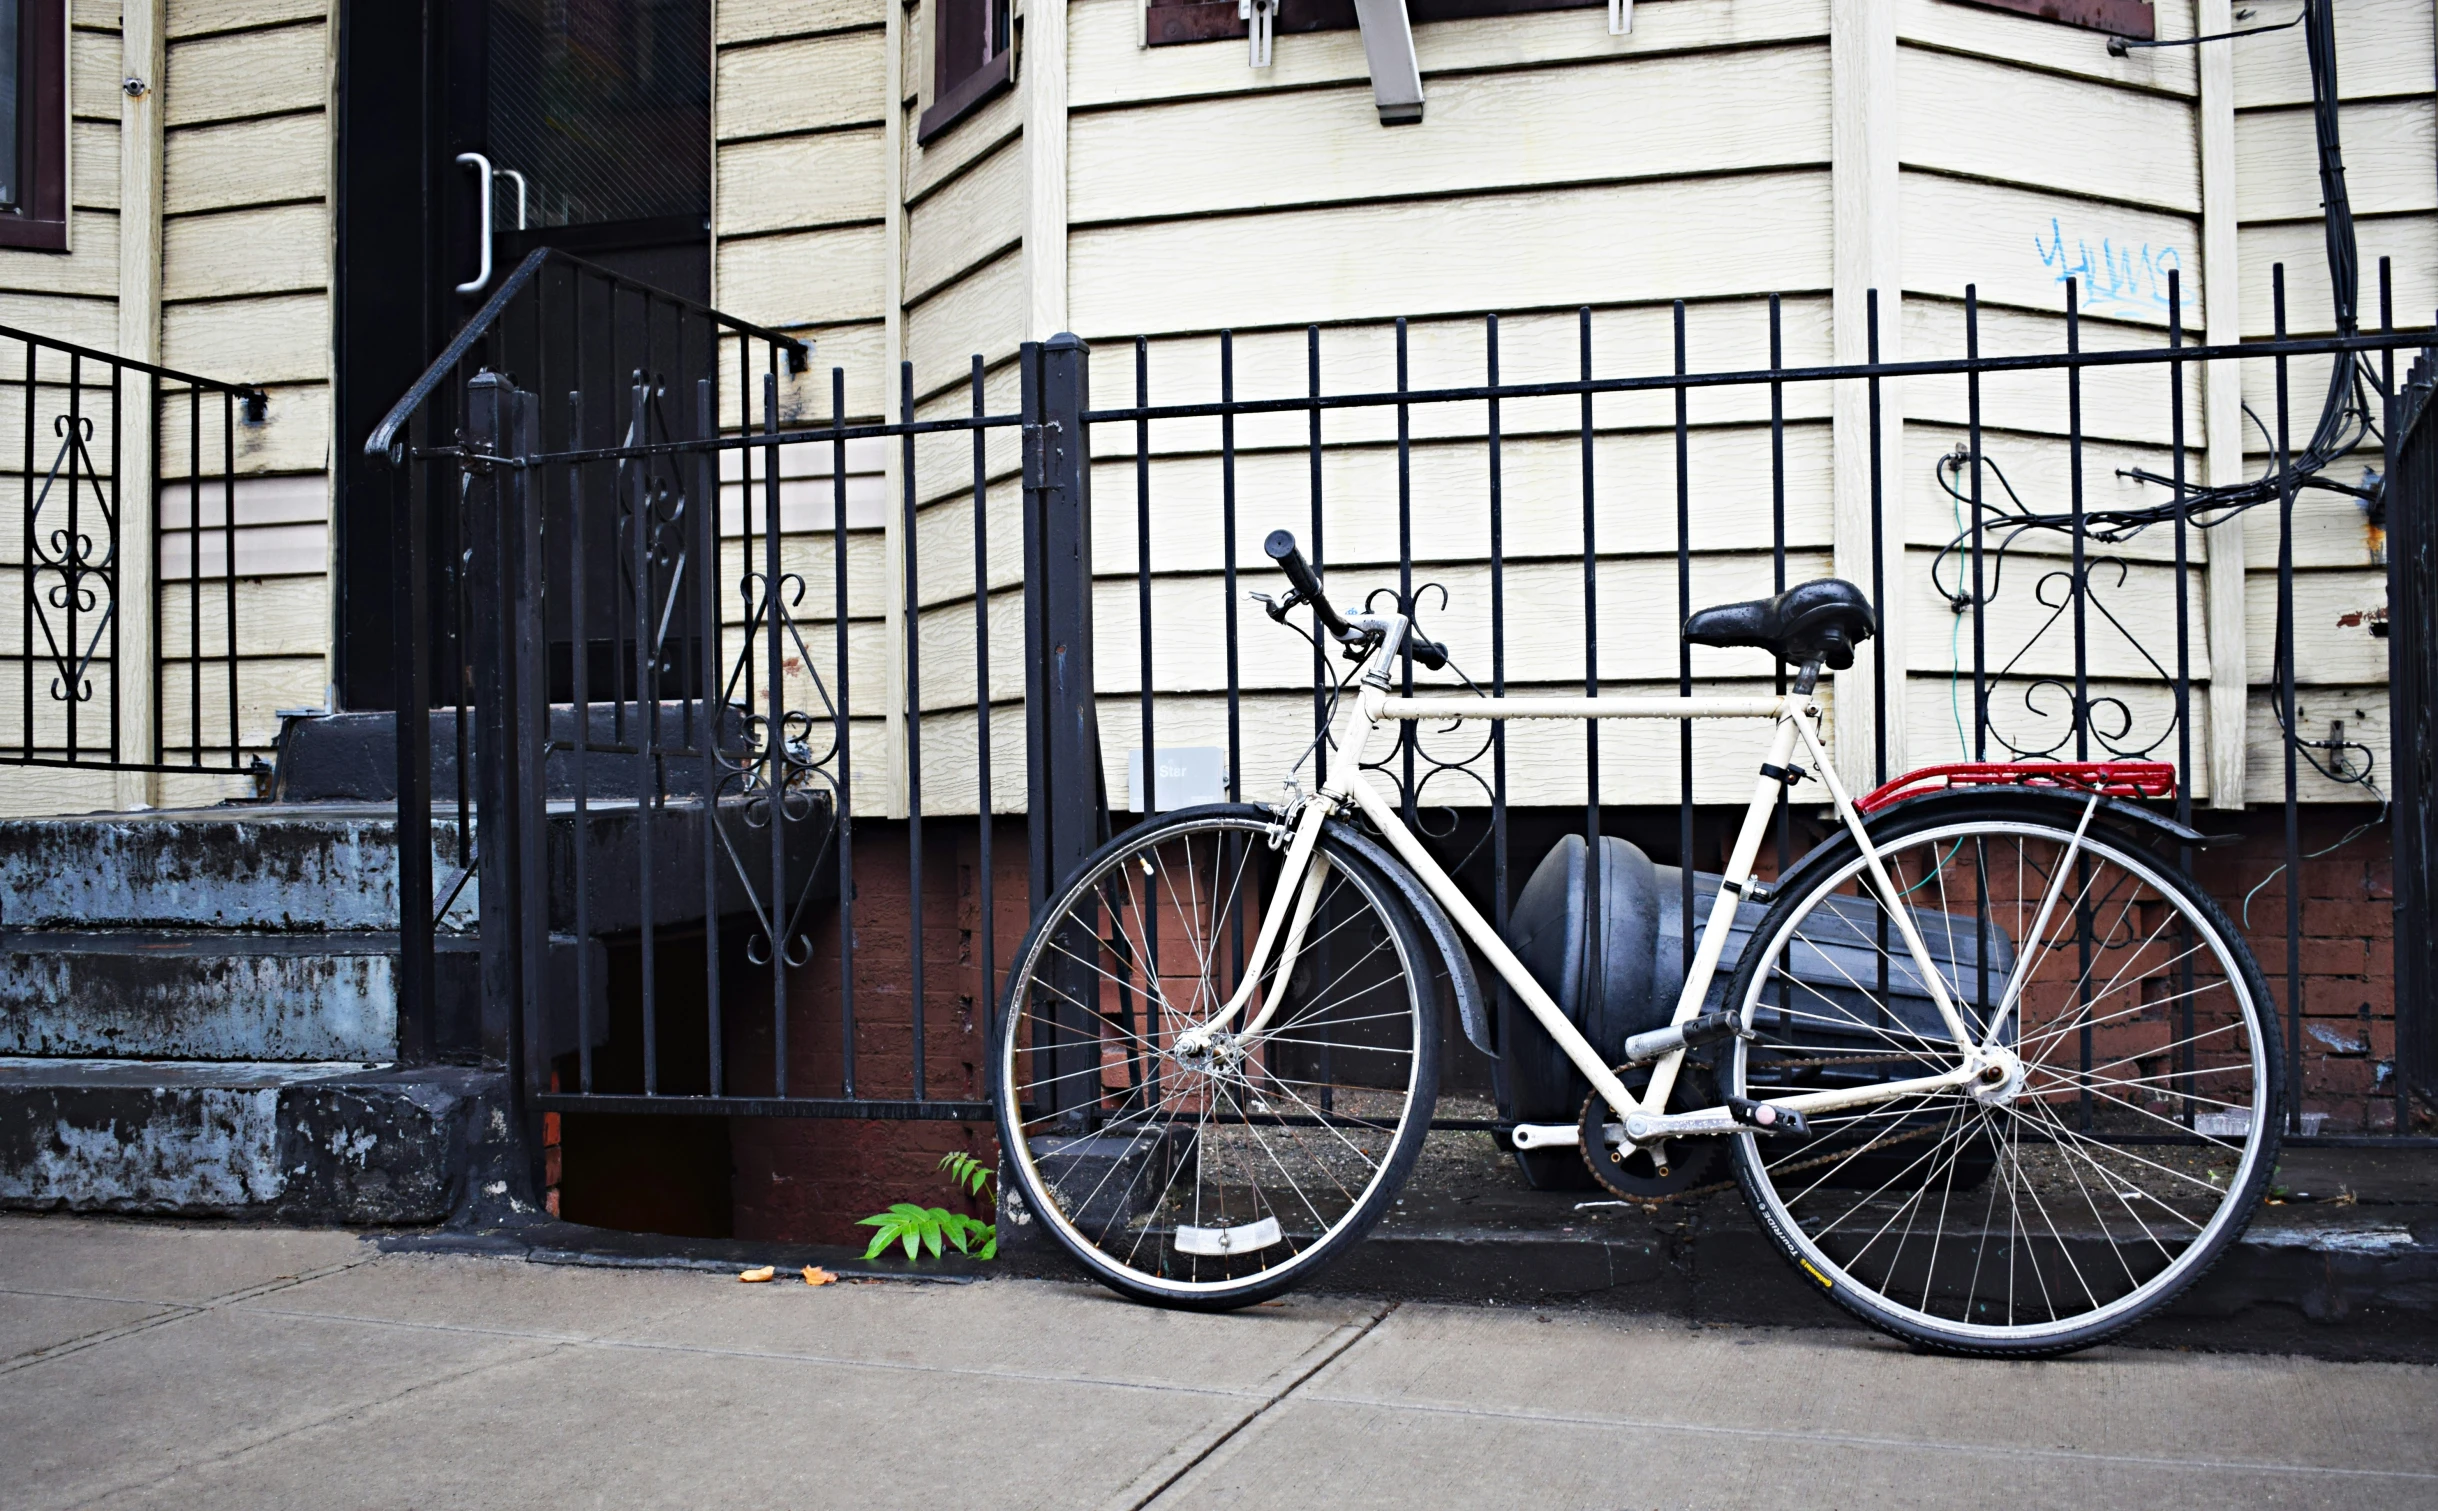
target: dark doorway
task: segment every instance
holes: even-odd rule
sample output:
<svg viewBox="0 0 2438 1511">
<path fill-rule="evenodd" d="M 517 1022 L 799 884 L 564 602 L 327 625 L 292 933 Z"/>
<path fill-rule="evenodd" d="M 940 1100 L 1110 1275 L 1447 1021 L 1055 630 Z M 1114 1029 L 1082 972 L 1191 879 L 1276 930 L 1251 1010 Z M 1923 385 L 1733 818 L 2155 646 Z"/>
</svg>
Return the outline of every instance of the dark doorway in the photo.
<svg viewBox="0 0 2438 1511">
<path fill-rule="evenodd" d="M 364 438 L 530 250 L 552 245 L 662 290 L 707 303 L 710 281 L 710 0 L 342 0 L 340 26 L 336 368 L 339 490 L 338 689 L 343 707 L 372 710 L 392 706 L 393 520 L 402 475 L 361 455 Z M 454 510 L 428 499 L 432 559 L 443 571 L 454 558 Z M 446 702 L 451 692 L 435 678 L 434 697 Z"/>
</svg>

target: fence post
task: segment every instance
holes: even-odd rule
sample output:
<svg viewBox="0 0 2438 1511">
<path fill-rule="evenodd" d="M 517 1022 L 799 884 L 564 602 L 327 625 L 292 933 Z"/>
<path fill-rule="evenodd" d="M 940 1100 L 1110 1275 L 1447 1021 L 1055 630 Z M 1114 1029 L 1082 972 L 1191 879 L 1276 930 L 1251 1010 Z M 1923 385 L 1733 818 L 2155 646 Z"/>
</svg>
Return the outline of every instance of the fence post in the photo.
<svg viewBox="0 0 2438 1511">
<path fill-rule="evenodd" d="M 475 855 L 479 856 L 479 923 L 481 939 L 480 1045 L 484 1061 L 518 1070 L 517 1006 L 521 993 L 518 809 L 522 786 L 516 701 L 516 626 L 519 586 L 515 480 L 510 470 L 486 459 L 511 450 L 518 431 L 517 394 L 505 376 L 485 370 L 469 380 L 465 429 L 466 505 L 463 516 L 474 527 L 465 588 L 472 598 L 473 749 L 477 771 Z"/>
<path fill-rule="evenodd" d="M 2433 354 L 2425 352 L 2386 409 L 2387 480 L 2384 492 L 2387 531 L 2390 677 L 2389 778 L 2395 924 L 2396 1132 L 2409 1134 L 2412 1096 L 2438 1098 L 2438 931 L 2432 921 L 2433 893 L 2438 891 L 2438 730 L 2438 530 L 2438 413 L 2432 412 Z"/>
<path fill-rule="evenodd" d="M 1052 888 L 1099 845 L 1107 827 L 1107 811 L 1094 696 L 1089 440 L 1081 418 L 1088 405 L 1088 346 L 1072 334 L 1062 333 L 1045 342 L 1024 344 L 1021 354 L 1024 485 L 1023 536 L 1031 907 L 1037 912 L 1048 902 Z M 1043 1079 L 1058 1089 L 1060 1106 L 1080 1111 L 1098 1101 L 1099 1090 L 1082 1071 L 1097 1053 L 1097 1029 L 1082 1021 L 1041 1024 L 1036 1051 L 1052 1054 L 1058 1073 Z M 1078 938 L 1066 956 L 1086 979 L 1072 983 L 1063 1000 L 1076 1003 L 1098 1000 L 1089 977 L 1097 944 Z"/>
<path fill-rule="evenodd" d="M 1107 814 L 1094 696 L 1089 451 L 1081 416 L 1087 405 L 1088 346 L 1064 332 L 1043 343 L 1026 343 L 1023 353 L 1025 606 L 1032 899 L 1037 909 L 1059 879 L 1099 845 L 1105 831 Z"/>
</svg>

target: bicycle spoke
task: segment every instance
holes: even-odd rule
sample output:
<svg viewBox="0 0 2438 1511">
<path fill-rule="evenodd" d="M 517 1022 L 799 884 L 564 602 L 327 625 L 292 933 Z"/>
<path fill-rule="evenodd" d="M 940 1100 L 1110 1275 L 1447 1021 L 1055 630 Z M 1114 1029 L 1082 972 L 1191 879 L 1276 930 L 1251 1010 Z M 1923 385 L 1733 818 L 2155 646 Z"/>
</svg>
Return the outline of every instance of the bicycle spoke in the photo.
<svg viewBox="0 0 2438 1511">
<path fill-rule="evenodd" d="M 1760 1035 L 1729 1050 L 1737 1094 L 1762 1097 L 1899 1080 L 1958 1063 L 1953 1046 L 1925 1031 L 1930 976 L 1978 1014 L 1977 960 L 2012 1020 L 1975 1026 L 1994 1062 L 1988 1080 L 1811 1115 L 1808 1141 L 1737 1140 L 1749 1184 L 1790 1246 L 1844 1272 L 1832 1295 L 1874 1319 L 1901 1314 L 1911 1335 L 1991 1351 L 2052 1351 L 2084 1328 L 2118 1328 L 2170 1297 L 2239 1226 L 2264 1166 L 2257 1153 L 2274 1111 L 2262 1019 L 2237 942 L 2189 897 L 2189 886 L 2099 829 L 2028 819 L 1920 824 L 1878 849 L 1896 900 L 1858 881 L 1857 851 L 1781 903 L 1738 978 L 1738 1005 Z M 1929 960 L 1885 944 L 1893 906 L 1910 908 Z M 2199 1133 L 2192 1124 L 2199 1113 L 2251 1114 L 2245 1133 Z"/>
</svg>

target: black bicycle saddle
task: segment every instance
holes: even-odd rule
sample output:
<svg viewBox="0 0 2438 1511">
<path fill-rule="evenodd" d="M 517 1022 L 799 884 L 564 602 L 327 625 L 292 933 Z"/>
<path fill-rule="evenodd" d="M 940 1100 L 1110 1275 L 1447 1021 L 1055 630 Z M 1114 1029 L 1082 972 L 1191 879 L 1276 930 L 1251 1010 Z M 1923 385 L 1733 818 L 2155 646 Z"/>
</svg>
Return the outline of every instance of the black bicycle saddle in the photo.
<svg viewBox="0 0 2438 1511">
<path fill-rule="evenodd" d="M 1868 599 L 1856 586 L 1839 579 L 1829 578 L 1803 582 L 1774 597 L 1712 607 L 1694 613 L 1683 626 L 1683 638 L 1697 644 L 1725 647 L 1751 646 L 1768 650 L 1782 661 L 1799 667 L 1817 659 L 1836 671 L 1852 667 L 1855 646 L 1874 635 L 1876 625 Z"/>
</svg>

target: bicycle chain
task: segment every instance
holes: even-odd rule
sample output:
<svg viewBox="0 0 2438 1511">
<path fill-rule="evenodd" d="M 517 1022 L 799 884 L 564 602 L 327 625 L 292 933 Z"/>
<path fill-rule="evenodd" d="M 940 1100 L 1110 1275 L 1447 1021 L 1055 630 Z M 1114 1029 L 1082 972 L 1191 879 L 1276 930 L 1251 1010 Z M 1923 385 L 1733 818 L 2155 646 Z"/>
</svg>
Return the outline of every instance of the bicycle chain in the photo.
<svg viewBox="0 0 2438 1511">
<path fill-rule="evenodd" d="M 1641 1199 L 1626 1203 L 1654 1209 L 1661 1205 L 1709 1195 L 1736 1188 L 1737 1182 L 1731 1179 L 1666 1195 Z M 1793 1174 L 1851 1157 L 1857 1150 L 1841 1149 L 1777 1169 L 1783 1174 Z M 1930 1136 L 1942 1130 L 1924 1129 L 1878 1141 L 1867 1147 L 1880 1148 Z"/>
</svg>

